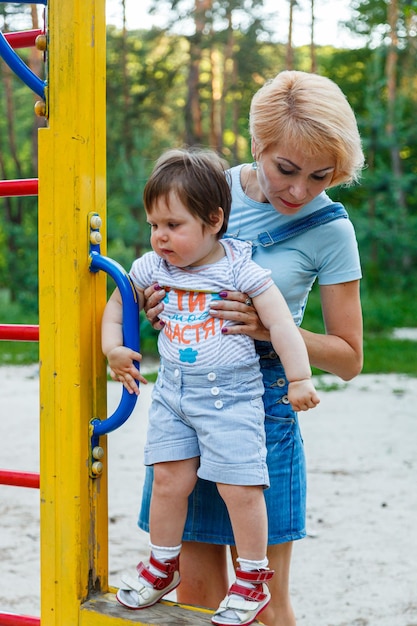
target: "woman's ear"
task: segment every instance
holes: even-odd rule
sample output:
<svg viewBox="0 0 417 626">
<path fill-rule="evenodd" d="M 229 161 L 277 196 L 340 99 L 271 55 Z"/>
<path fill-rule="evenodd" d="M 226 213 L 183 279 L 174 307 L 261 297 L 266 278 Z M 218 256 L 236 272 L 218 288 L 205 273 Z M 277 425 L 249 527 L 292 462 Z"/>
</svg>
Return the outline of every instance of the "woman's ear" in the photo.
<svg viewBox="0 0 417 626">
<path fill-rule="evenodd" d="M 254 160 L 255 162 L 257 157 L 256 158 L 257 151 L 256 142 L 254 138 L 252 136 L 251 143 L 251 148 L 252 156 Z"/>
</svg>

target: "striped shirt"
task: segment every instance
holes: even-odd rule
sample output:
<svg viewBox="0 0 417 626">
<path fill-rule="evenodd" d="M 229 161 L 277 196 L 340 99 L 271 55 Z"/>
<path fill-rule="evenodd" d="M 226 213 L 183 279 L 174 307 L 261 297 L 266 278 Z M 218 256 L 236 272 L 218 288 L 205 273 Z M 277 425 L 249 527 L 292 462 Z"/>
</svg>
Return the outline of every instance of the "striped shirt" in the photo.
<svg viewBox="0 0 417 626">
<path fill-rule="evenodd" d="M 134 262 L 130 271 L 130 276 L 135 286 L 142 290 L 156 282 L 167 291 L 164 301 L 164 309 L 159 318 L 166 324 L 158 337 L 158 348 L 161 356 L 171 362 L 183 365 L 198 365 L 202 366 L 238 363 L 252 363 L 256 356 L 253 340 L 245 335 L 229 335 L 221 332 L 222 327 L 233 323 L 212 317 L 210 313 L 210 303 L 216 299 L 220 299 L 219 291 L 241 291 L 252 297 L 258 296 L 273 285 L 270 270 L 264 269 L 251 260 L 252 249 L 251 244 L 235 239 L 225 239 L 220 242 L 225 250 L 225 256 L 215 263 L 202 266 L 179 268 L 166 261 L 153 252 L 146 253 Z"/>
</svg>

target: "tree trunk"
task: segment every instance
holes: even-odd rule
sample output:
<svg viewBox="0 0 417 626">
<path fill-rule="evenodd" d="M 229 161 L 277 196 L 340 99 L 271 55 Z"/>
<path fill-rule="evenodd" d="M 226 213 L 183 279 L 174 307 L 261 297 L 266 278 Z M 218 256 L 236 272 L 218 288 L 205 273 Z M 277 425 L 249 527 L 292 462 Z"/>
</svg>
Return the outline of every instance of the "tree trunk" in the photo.
<svg viewBox="0 0 417 626">
<path fill-rule="evenodd" d="M 223 134 L 226 124 L 226 97 L 237 84 L 237 62 L 236 57 L 233 53 L 235 40 L 234 31 L 232 25 L 232 12 L 228 11 L 228 24 L 227 37 L 223 59 L 223 84 L 221 102 L 221 114 L 222 144 L 223 142 Z M 231 152 L 231 160 L 233 165 L 238 162 L 238 148 L 237 144 L 238 132 L 238 124 L 239 104 L 234 96 L 230 103 L 232 119 L 231 120 L 233 138 L 233 142 L 230 148 Z"/>
<path fill-rule="evenodd" d="M 397 74 L 398 52 L 398 35 L 397 31 L 398 13 L 398 0 L 392 0 L 388 4 L 388 22 L 390 29 L 390 43 L 387 54 L 386 67 L 387 101 L 387 122 L 386 129 L 387 135 L 390 140 L 391 164 L 394 177 L 394 188 L 396 199 L 401 207 L 405 207 L 405 197 L 399 185 L 402 173 L 402 169 L 400 157 L 397 137 L 396 118 L 395 114 L 397 102 Z"/>
<path fill-rule="evenodd" d="M 289 15 L 288 34 L 288 38 L 286 52 L 286 69 L 291 70 L 293 69 L 293 61 L 294 61 L 292 37 L 293 29 L 293 9 L 296 4 L 296 0 L 289 0 Z"/>
<path fill-rule="evenodd" d="M 317 61 L 316 57 L 315 38 L 315 5 L 314 0 L 311 0 L 310 6 L 311 8 L 311 14 L 310 45 L 311 73 L 317 73 Z"/>
<path fill-rule="evenodd" d="M 221 55 L 216 45 L 213 45 L 210 51 L 211 67 L 211 103 L 210 126 L 210 146 L 218 152 L 220 153 L 222 149 L 222 114 L 221 107 L 223 91 L 222 86 Z"/>
<path fill-rule="evenodd" d="M 205 19 L 206 11 L 212 7 L 212 0 L 195 0 L 194 17 L 195 31 L 195 35 L 190 38 L 190 63 L 188 81 L 188 91 L 187 100 L 185 108 L 185 128 L 186 144 L 192 145 L 201 143 L 203 138 L 199 88 L 200 67 L 202 56 L 201 44 L 205 23 Z"/>
</svg>

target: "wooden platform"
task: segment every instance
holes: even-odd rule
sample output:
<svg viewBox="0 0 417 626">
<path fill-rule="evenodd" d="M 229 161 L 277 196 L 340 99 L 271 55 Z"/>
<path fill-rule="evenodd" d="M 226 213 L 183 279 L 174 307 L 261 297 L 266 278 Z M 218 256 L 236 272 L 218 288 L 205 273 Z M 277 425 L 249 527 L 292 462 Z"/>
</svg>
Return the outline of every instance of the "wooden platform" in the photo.
<svg viewBox="0 0 417 626">
<path fill-rule="evenodd" d="M 106 593 L 91 599 L 80 607 L 80 626 L 125 626 L 131 624 L 146 626 L 212 626 L 211 618 L 214 611 L 198 607 L 182 605 L 164 600 L 147 609 L 136 610 L 129 610 L 118 603 L 113 593 Z M 254 622 L 255 625 L 261 622 Z"/>
</svg>

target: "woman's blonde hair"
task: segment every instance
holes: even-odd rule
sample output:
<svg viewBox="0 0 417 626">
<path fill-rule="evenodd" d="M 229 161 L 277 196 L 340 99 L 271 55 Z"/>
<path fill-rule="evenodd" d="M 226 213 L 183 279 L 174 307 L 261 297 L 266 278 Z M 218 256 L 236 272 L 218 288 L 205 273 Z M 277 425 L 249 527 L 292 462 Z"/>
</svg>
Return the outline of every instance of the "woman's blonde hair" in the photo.
<svg viewBox="0 0 417 626">
<path fill-rule="evenodd" d="M 255 144 L 258 158 L 263 151 L 274 145 L 292 147 L 303 152 L 310 157 L 319 154 L 330 154 L 335 161 L 335 170 L 330 186 L 352 183 L 358 180 L 364 164 L 364 157 L 359 133 L 354 113 L 341 89 L 332 80 L 320 75 L 298 71 L 282 71 L 273 79 L 265 83 L 253 97 L 250 109 L 250 132 Z"/>
</svg>

